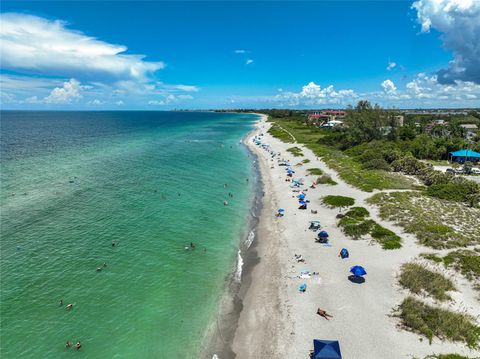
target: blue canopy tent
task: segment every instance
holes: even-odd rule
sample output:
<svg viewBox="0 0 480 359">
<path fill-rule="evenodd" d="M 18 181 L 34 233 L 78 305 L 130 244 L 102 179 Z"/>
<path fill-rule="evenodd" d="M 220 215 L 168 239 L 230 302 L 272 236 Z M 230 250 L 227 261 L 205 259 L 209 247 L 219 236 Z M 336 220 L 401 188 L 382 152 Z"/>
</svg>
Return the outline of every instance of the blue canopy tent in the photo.
<svg viewBox="0 0 480 359">
<path fill-rule="evenodd" d="M 450 152 L 452 162 L 456 162 L 463 163 L 467 161 L 474 162 L 476 162 L 480 161 L 480 153 L 477 152 L 472 150 L 458 150 L 460 151 Z"/>
<path fill-rule="evenodd" d="M 314 345 L 314 351 L 311 359 L 342 359 L 339 342 L 330 340 L 322 340 L 314 339 L 313 343 Z"/>
</svg>

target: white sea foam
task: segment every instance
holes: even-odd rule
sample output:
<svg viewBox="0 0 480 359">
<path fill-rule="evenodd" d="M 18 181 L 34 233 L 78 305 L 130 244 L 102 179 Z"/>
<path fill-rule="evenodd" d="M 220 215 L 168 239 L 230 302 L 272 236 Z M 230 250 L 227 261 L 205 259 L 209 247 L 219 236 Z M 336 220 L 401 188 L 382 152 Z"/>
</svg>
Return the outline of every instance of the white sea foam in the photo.
<svg viewBox="0 0 480 359">
<path fill-rule="evenodd" d="M 242 271 L 243 267 L 243 259 L 241 255 L 241 250 L 238 250 L 237 257 L 237 268 L 235 273 L 234 278 L 236 282 L 241 282 Z"/>
<path fill-rule="evenodd" d="M 255 233 L 252 231 L 251 230 L 245 242 L 245 243 L 247 250 L 251 246 L 253 242 L 255 237 Z"/>
</svg>

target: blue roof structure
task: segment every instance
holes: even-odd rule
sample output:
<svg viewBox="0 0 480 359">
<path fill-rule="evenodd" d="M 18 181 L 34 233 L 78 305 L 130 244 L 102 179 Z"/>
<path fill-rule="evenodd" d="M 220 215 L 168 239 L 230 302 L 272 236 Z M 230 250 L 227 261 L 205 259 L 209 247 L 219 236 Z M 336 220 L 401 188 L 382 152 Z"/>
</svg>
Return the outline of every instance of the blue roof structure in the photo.
<svg viewBox="0 0 480 359">
<path fill-rule="evenodd" d="M 460 151 L 450 152 L 450 154 L 454 157 L 459 157 L 476 158 L 480 158 L 480 153 L 477 152 L 472 150 L 458 150 Z"/>
<path fill-rule="evenodd" d="M 313 359 L 340 359 L 342 358 L 340 350 L 339 341 L 323 340 L 314 339 L 313 343 L 314 347 Z"/>
</svg>

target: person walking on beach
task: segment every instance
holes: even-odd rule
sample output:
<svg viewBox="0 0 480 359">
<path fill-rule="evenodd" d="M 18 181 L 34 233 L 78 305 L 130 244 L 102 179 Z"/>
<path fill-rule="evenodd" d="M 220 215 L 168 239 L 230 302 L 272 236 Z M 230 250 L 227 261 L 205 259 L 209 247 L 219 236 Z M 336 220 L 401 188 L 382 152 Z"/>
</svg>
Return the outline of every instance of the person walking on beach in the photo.
<svg viewBox="0 0 480 359">
<path fill-rule="evenodd" d="M 325 319 L 329 320 L 329 317 L 332 317 L 333 319 L 333 316 L 327 313 L 325 310 L 318 308 L 316 314 L 320 315 L 320 316 L 325 318 Z"/>
</svg>

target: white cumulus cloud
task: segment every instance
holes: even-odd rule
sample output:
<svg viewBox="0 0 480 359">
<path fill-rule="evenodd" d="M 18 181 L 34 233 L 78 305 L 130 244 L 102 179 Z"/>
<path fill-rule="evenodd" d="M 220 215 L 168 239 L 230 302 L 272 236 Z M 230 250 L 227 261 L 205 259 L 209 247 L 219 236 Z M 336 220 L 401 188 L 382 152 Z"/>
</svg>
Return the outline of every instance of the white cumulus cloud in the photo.
<svg viewBox="0 0 480 359">
<path fill-rule="evenodd" d="M 248 65 L 252 64 L 252 63 L 255 61 L 251 59 L 247 59 L 245 64 Z"/>
<path fill-rule="evenodd" d="M 448 67 L 438 72 L 438 81 L 441 83 L 455 83 L 455 80 L 468 81 L 474 82 L 480 84 L 480 0 L 418 0 L 413 3 L 412 7 L 417 10 L 417 20 L 421 24 L 422 32 L 428 32 L 432 28 L 442 33 L 442 40 L 445 47 L 453 51 L 454 57 Z"/>
<path fill-rule="evenodd" d="M 163 62 L 146 62 L 143 55 L 125 54 L 127 47 L 122 45 L 111 44 L 86 35 L 82 32 L 69 29 L 64 21 L 47 19 L 31 15 L 12 13 L 3 13 L 1 17 L 0 37 L 1 67 L 5 69 L 24 70 L 41 74 L 49 74 L 54 73 L 58 76 L 83 76 L 87 75 L 109 77 L 113 80 L 118 79 L 129 79 L 142 80 L 147 78 L 154 72 L 164 67 Z"/>
<path fill-rule="evenodd" d="M 274 101 L 279 102 L 287 106 L 309 106 L 333 104 L 341 104 L 345 105 L 355 100 L 358 96 L 352 89 L 339 90 L 335 90 L 333 85 L 330 85 L 324 88 L 314 82 L 311 82 L 304 86 L 303 86 L 301 91 L 297 93 L 288 91 L 283 91 L 274 97 Z"/>
<path fill-rule="evenodd" d="M 44 100 L 45 103 L 54 104 L 66 104 L 79 99 L 83 97 L 81 93 L 84 87 L 80 83 L 77 79 L 72 79 L 68 80 L 70 81 L 64 82 L 63 87 L 57 87 L 52 90 L 49 96 L 45 97 Z"/>
<path fill-rule="evenodd" d="M 397 89 L 394 83 L 389 79 L 387 79 L 381 83 L 381 85 L 384 91 L 389 94 L 395 93 L 397 90 Z"/>
</svg>

